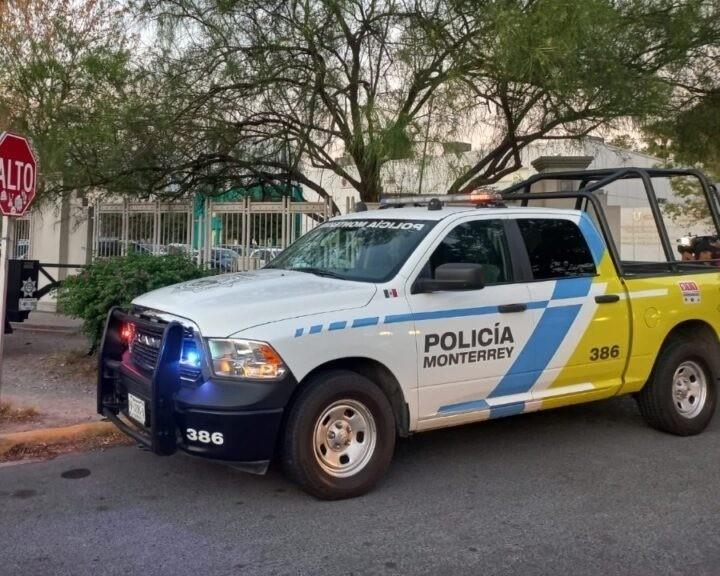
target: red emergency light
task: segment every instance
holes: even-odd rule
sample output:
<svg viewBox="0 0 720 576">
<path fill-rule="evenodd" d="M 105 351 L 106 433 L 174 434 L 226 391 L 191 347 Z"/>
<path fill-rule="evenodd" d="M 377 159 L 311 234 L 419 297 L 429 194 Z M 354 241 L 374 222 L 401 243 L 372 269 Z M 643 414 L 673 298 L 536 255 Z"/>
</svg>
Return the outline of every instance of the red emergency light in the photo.
<svg viewBox="0 0 720 576">
<path fill-rule="evenodd" d="M 120 331 L 120 337 L 122 342 L 127 346 L 134 340 L 135 334 L 135 324 L 127 322 L 122 324 Z"/>
</svg>

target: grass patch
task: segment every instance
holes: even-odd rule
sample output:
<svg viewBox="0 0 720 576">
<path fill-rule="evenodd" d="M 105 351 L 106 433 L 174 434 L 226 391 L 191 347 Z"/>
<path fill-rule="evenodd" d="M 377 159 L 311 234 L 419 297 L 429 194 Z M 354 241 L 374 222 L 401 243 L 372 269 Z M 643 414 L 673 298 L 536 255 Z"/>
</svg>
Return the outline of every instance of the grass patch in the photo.
<svg viewBox="0 0 720 576">
<path fill-rule="evenodd" d="M 46 361 L 46 366 L 51 373 L 57 377 L 63 379 L 79 379 L 88 381 L 94 381 L 97 376 L 97 356 L 91 356 L 87 354 L 87 351 L 79 350 L 52 354 Z"/>
<path fill-rule="evenodd" d="M 0 402 L 0 423 L 19 423 L 30 422 L 38 419 L 39 415 L 38 411 L 34 408 L 30 407 L 25 407 L 21 408 L 12 406 L 9 402 Z"/>
<path fill-rule="evenodd" d="M 30 459 L 51 459 L 63 454 L 88 451 L 103 450 L 117 446 L 128 446 L 134 444 L 133 440 L 118 430 L 114 430 L 107 434 L 74 440 L 66 440 L 51 444 L 39 443 L 30 445 L 24 444 L 16 446 L 0 456 L 0 463 Z"/>
</svg>

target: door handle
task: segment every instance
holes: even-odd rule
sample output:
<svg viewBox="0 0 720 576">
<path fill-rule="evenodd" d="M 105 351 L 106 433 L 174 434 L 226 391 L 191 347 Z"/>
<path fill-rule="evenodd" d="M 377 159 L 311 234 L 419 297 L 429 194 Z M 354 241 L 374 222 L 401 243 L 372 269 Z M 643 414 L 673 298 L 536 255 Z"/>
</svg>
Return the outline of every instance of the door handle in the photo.
<svg viewBox="0 0 720 576">
<path fill-rule="evenodd" d="M 525 311 L 527 308 L 527 304 L 521 303 L 512 304 L 498 305 L 498 309 L 500 313 L 513 313 Z"/>
<path fill-rule="evenodd" d="M 599 295 L 595 297 L 595 301 L 600 304 L 607 303 L 611 303 L 618 302 L 620 299 L 619 295 L 615 294 L 608 294 L 606 295 Z"/>
</svg>

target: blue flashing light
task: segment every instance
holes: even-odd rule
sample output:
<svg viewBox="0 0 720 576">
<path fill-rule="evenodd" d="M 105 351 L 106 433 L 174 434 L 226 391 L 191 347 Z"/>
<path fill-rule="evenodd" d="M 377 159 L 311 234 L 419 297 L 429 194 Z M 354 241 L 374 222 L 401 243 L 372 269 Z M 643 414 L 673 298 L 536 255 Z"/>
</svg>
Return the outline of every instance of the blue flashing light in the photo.
<svg viewBox="0 0 720 576">
<path fill-rule="evenodd" d="M 197 367 L 200 365 L 200 357 L 197 351 L 191 350 L 185 354 L 182 363 Z"/>
</svg>

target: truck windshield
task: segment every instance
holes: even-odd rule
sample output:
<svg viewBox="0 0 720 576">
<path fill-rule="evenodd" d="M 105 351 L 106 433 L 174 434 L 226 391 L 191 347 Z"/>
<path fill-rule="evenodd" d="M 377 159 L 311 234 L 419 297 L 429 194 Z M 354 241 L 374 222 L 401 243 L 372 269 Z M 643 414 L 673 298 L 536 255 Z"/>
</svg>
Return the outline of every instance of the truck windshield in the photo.
<svg viewBox="0 0 720 576">
<path fill-rule="evenodd" d="M 436 222 L 430 221 L 395 219 L 373 220 L 354 219 L 333 221 L 324 224 L 305 235 L 286 249 L 266 267 L 302 271 L 318 275 L 365 282 L 385 282 L 393 277 Z"/>
</svg>

